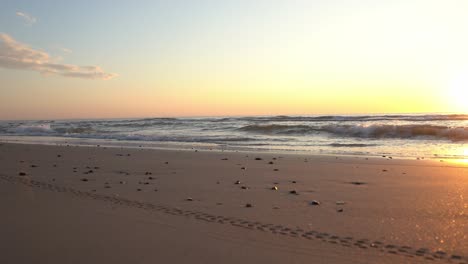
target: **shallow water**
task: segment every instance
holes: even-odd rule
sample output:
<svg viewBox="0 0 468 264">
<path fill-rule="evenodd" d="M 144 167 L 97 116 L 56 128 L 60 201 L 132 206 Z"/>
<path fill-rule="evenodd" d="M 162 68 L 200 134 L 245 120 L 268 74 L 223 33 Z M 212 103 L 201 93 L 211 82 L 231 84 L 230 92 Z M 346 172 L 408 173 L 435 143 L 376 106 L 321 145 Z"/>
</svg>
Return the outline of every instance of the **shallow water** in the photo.
<svg viewBox="0 0 468 264">
<path fill-rule="evenodd" d="M 444 115 L 440 114 L 422 115 L 385 115 L 309 116 L 272 116 L 238 117 L 176 118 L 114 119 L 88 120 L 0 121 L 0 138 L 4 141 L 19 141 L 41 143 L 60 143 L 69 142 L 75 144 L 125 146 L 141 146 L 149 147 L 162 146 L 170 148 L 210 148 L 232 150 L 263 150 L 303 152 L 317 154 L 363 155 L 370 156 L 385 155 L 399 157 L 421 157 L 443 159 L 468 159 L 468 115 Z"/>
</svg>

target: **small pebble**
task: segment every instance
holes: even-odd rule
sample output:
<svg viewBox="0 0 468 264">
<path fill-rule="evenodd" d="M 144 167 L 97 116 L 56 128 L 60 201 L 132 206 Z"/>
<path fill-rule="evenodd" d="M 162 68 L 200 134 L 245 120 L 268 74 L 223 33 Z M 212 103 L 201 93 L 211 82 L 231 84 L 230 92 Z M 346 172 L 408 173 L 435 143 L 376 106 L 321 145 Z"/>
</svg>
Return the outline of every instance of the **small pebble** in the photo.
<svg viewBox="0 0 468 264">
<path fill-rule="evenodd" d="M 19 176 L 25 176 L 28 175 L 24 172 L 19 172 Z"/>
<path fill-rule="evenodd" d="M 86 182 L 89 180 L 86 178 L 82 178 L 81 181 Z"/>
<path fill-rule="evenodd" d="M 320 205 L 320 202 L 316 200 L 312 200 L 310 204 L 313 205 Z"/>
<path fill-rule="evenodd" d="M 254 159 L 256 160 L 261 160 L 263 159 L 258 157 L 256 158 Z"/>
<path fill-rule="evenodd" d="M 193 198 L 189 197 L 185 200 L 188 201 L 193 201 Z"/>
<path fill-rule="evenodd" d="M 236 184 L 240 184 L 241 183 L 238 179 L 235 183 Z"/>
<path fill-rule="evenodd" d="M 253 206 L 253 205 L 249 203 L 248 203 L 244 206 L 248 208 L 254 207 Z"/>
<path fill-rule="evenodd" d="M 278 187 L 276 186 L 272 187 L 271 189 L 276 191 L 277 189 L 278 191 Z"/>
<path fill-rule="evenodd" d="M 298 192 L 296 190 L 292 190 L 288 193 L 298 195 Z"/>
</svg>

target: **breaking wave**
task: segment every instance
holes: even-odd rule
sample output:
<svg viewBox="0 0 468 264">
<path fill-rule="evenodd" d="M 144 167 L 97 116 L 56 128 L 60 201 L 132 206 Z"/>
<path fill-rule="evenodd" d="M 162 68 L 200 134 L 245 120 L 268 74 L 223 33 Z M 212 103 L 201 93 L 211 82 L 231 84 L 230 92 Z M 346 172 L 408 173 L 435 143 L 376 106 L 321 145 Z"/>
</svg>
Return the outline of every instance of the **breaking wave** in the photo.
<svg viewBox="0 0 468 264">
<path fill-rule="evenodd" d="M 316 134 L 325 132 L 337 136 L 344 137 L 367 138 L 383 139 L 388 138 L 415 139 L 424 138 L 441 139 L 455 141 L 468 141 L 468 127 L 454 127 L 430 125 L 349 125 L 337 125 L 337 124 L 318 126 L 300 125 L 285 125 L 271 124 L 269 125 L 249 125 L 238 129 L 246 132 L 275 135 L 299 135 Z"/>
</svg>

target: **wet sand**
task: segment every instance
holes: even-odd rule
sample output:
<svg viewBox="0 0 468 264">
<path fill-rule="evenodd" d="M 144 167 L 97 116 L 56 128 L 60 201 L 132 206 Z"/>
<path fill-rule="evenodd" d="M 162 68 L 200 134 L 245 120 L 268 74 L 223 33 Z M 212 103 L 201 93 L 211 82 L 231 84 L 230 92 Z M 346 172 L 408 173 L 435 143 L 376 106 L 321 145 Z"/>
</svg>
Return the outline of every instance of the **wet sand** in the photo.
<svg viewBox="0 0 468 264">
<path fill-rule="evenodd" d="M 462 164 L 425 160 L 403 160 L 386 157 L 372 158 L 293 155 L 266 153 L 233 153 L 209 151 L 187 151 L 9 144 L 0 144 L 0 231 L 1 263 L 261 263 L 468 263 L 468 168 Z"/>
</svg>

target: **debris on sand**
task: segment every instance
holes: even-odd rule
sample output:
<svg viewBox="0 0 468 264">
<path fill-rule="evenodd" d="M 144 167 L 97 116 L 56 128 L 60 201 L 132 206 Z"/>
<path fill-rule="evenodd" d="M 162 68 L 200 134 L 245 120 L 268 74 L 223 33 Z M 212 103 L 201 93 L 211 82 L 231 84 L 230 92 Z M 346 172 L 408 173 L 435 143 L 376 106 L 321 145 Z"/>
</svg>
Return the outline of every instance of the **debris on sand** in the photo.
<svg viewBox="0 0 468 264">
<path fill-rule="evenodd" d="M 316 200 L 313 200 L 309 203 L 312 205 L 320 205 L 320 202 Z"/>
<path fill-rule="evenodd" d="M 354 182 L 350 182 L 350 184 L 357 185 L 364 185 L 368 183 L 357 181 L 352 181 Z"/>
</svg>

